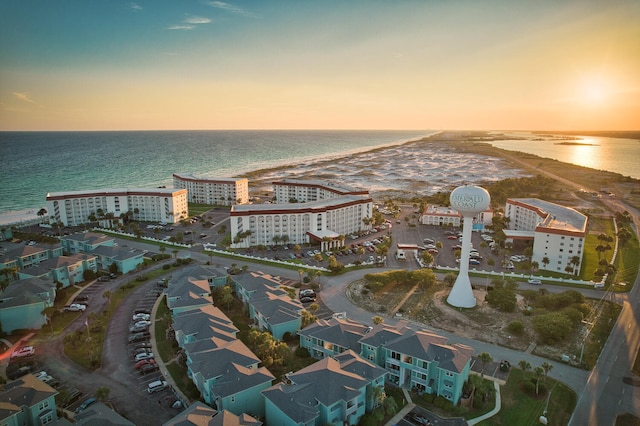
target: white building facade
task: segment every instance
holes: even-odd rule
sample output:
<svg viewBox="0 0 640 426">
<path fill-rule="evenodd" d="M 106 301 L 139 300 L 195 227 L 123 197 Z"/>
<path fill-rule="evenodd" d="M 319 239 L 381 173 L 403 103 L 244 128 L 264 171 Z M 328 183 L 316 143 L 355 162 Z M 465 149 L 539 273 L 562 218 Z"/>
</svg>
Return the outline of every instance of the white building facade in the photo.
<svg viewBox="0 0 640 426">
<path fill-rule="evenodd" d="M 98 216 L 99 210 L 105 215 L 112 213 L 115 220 L 125 213 L 132 212 L 134 219 L 142 221 L 174 223 L 188 216 L 187 190 L 183 189 L 162 188 L 126 189 L 110 189 L 48 193 L 46 197 L 48 215 L 52 222 L 60 222 L 67 226 L 76 226 L 89 222 L 89 216 L 94 215 Z"/>
<path fill-rule="evenodd" d="M 283 204 L 238 205 L 232 206 L 230 214 L 230 223 L 233 248 L 245 248 L 258 245 L 271 245 L 275 243 L 274 237 L 285 243 L 292 244 L 305 244 L 313 240 L 320 241 L 323 249 L 339 247 L 342 243 L 339 237 L 366 229 L 371 226 L 364 223 L 364 218 L 372 218 L 373 200 L 368 196 L 350 195 L 312 202 Z"/>
<path fill-rule="evenodd" d="M 462 215 L 455 209 L 449 206 L 429 205 L 425 209 L 420 220 L 423 225 L 445 226 L 460 227 L 462 224 Z M 483 230 L 484 226 L 492 224 L 493 214 L 493 210 L 490 206 L 489 209 L 479 213 L 473 217 L 473 230 Z"/>
<path fill-rule="evenodd" d="M 220 177 L 214 178 L 193 174 L 183 174 L 173 173 L 173 184 L 175 188 L 188 190 L 188 201 L 193 203 L 230 206 L 236 204 L 245 204 L 249 201 L 248 178 L 228 178 Z"/>
<path fill-rule="evenodd" d="M 504 216 L 509 218 L 509 228 L 504 232 L 508 239 L 512 235 L 516 238 L 522 238 L 533 239 L 533 252 L 531 262 L 537 262 L 540 269 L 565 273 L 578 274 L 581 267 L 588 222 L 587 216 L 571 208 L 533 198 L 507 199 Z M 510 229 L 517 232 L 510 233 Z"/>
<path fill-rule="evenodd" d="M 274 192 L 275 202 L 280 204 L 289 203 L 304 203 L 330 199 L 347 195 L 354 195 L 369 196 L 368 191 L 336 185 L 330 182 L 309 180 L 300 180 L 286 179 L 272 183 Z"/>
</svg>

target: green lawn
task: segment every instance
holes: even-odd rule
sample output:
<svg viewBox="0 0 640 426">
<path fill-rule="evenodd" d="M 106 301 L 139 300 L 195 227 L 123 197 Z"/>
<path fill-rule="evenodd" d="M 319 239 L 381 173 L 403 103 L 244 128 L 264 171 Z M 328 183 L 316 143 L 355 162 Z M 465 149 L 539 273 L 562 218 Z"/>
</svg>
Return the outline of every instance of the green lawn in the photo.
<svg viewBox="0 0 640 426">
<path fill-rule="evenodd" d="M 548 425 L 567 425 L 576 405 L 577 399 L 575 392 L 563 384 L 550 378 L 546 379 L 547 388 L 552 392 L 550 398 L 548 393 L 544 395 L 531 396 L 520 389 L 523 381 L 523 370 L 513 368 L 510 373 L 507 383 L 500 389 L 502 406 L 500 412 L 490 418 L 478 424 L 482 426 L 539 424 L 538 419 L 544 412 L 546 406 Z M 532 376 L 532 372 L 527 372 L 527 378 Z"/>
</svg>

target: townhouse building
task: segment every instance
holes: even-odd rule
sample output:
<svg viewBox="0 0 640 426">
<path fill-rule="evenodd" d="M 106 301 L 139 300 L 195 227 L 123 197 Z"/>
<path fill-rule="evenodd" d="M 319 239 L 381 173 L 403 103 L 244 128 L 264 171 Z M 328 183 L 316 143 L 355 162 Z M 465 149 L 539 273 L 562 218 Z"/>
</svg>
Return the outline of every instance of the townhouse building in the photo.
<svg viewBox="0 0 640 426">
<path fill-rule="evenodd" d="M 280 287 L 285 284 L 278 278 L 259 272 L 248 272 L 239 275 L 229 276 L 234 283 L 234 290 L 239 299 L 248 306 L 248 314 L 258 329 L 270 332 L 275 339 L 282 340 L 288 334 L 295 335 L 302 325 L 302 312 L 304 308 L 299 301 L 290 297 L 288 292 Z"/>
<path fill-rule="evenodd" d="M 326 321 L 320 320 L 300 331 L 300 345 L 306 348 L 314 358 L 327 358 L 351 350 L 355 351 L 365 359 L 384 369 L 387 373 L 386 380 L 396 386 L 442 396 L 456 405 L 462 393 L 462 388 L 468 377 L 473 349 L 465 345 L 457 344 L 449 345 L 446 338 L 425 330 L 414 331 L 403 321 L 394 326 L 380 324 L 373 327 L 366 327 L 355 322 L 343 319 L 334 318 Z"/>
<path fill-rule="evenodd" d="M 18 379 L 3 385 L 3 389 L 0 393 L 0 424 L 10 426 L 37 426 L 49 424 L 53 424 L 58 421 L 55 397 L 59 392 L 31 374 L 28 374 Z"/>
<path fill-rule="evenodd" d="M 47 316 L 44 312 L 46 308 L 54 306 L 56 294 L 56 284 L 51 279 L 43 277 L 37 277 L 17 280 L 9 284 L 0 295 L 0 323 L 2 332 L 10 334 L 15 330 L 24 330 L 39 329 L 48 322 Z"/>
<path fill-rule="evenodd" d="M 333 358 L 328 357 L 298 371 L 287 374 L 285 380 L 262 392 L 265 398 L 265 412 L 266 424 L 290 426 L 299 425 L 356 425 L 365 413 L 372 410 L 376 403 L 375 395 L 380 393 L 384 386 L 386 374 L 385 370 L 366 360 L 353 351 L 347 351 Z"/>
<path fill-rule="evenodd" d="M 34 267 L 45 261 L 63 255 L 63 245 L 57 244 L 50 244 L 20 245 L 16 247 L 8 249 L 7 251 L 0 255 L 0 270 L 7 269 L 21 270 Z"/>
<path fill-rule="evenodd" d="M 141 221 L 174 223 L 188 216 L 187 189 L 161 188 L 143 188 L 139 189 L 127 188 L 117 188 L 115 189 L 107 189 L 48 193 L 46 197 L 47 209 L 51 222 L 59 222 L 66 226 L 76 226 L 91 222 L 89 217 L 94 216 L 108 227 L 112 227 L 119 219 L 122 214 L 132 213 L 134 219 Z"/>
<path fill-rule="evenodd" d="M 65 252 L 70 254 L 81 253 L 89 253 L 102 246 L 113 247 L 115 246 L 115 238 L 107 235 L 95 232 L 82 232 L 64 236 L 59 240 Z"/>
<path fill-rule="evenodd" d="M 588 228 L 588 217 L 574 209 L 535 198 L 511 198 L 506 201 L 505 212 L 505 217 L 509 218 L 508 228 L 504 231 L 508 241 L 521 240 L 533 241 L 533 252 L 531 258 L 531 262 L 537 262 L 539 269 L 565 273 L 579 274 L 584 252 L 584 245 Z"/>
<path fill-rule="evenodd" d="M 347 318 L 342 319 L 334 317 L 327 320 L 320 319 L 301 330 L 297 333 L 300 337 L 300 346 L 306 348 L 311 356 L 317 359 L 321 359 L 338 355 L 348 350 L 359 350 L 360 343 L 360 339 L 372 329 L 372 328 Z"/>
<path fill-rule="evenodd" d="M 19 279 L 23 279 L 39 277 L 46 278 L 59 284 L 64 288 L 85 281 L 84 274 L 87 271 L 97 272 L 98 268 L 97 257 L 90 254 L 75 254 L 67 256 L 60 256 L 42 261 L 36 266 L 26 269 L 20 270 L 18 273 Z"/>
<path fill-rule="evenodd" d="M 199 401 L 198 400 L 171 419 L 163 424 L 163 426 L 256 426 L 262 426 L 262 422 L 247 414 L 236 415 L 226 410 L 216 410 Z"/>
</svg>

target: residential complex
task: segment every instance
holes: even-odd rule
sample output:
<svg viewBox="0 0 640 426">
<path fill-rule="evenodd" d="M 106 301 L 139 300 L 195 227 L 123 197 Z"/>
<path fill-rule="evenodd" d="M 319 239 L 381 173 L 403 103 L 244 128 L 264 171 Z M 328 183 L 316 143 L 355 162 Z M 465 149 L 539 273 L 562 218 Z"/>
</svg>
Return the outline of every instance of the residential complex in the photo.
<svg viewBox="0 0 640 426">
<path fill-rule="evenodd" d="M 76 226 L 91 222 L 89 216 L 96 216 L 97 220 L 107 221 L 111 225 L 120 218 L 121 214 L 132 213 L 134 219 L 141 221 L 174 223 L 188 216 L 187 189 L 159 188 L 125 189 L 110 189 L 48 193 L 46 197 L 47 209 L 51 223 L 59 222 L 66 226 Z"/>
<path fill-rule="evenodd" d="M 362 357 L 386 370 L 386 381 L 398 386 L 441 396 L 457 404 L 462 394 L 462 387 L 468 378 L 473 352 L 473 348 L 460 344 L 448 344 L 446 338 L 426 330 L 412 330 L 404 321 L 393 327 L 383 324 L 367 327 L 347 319 L 333 318 L 329 320 L 320 320 L 299 332 L 300 338 L 300 346 L 306 348 L 314 358 L 322 359 L 328 357 L 334 357 L 349 350 L 357 351 Z"/>
<path fill-rule="evenodd" d="M 236 204 L 246 204 L 249 200 L 248 179 L 241 178 L 210 177 L 189 173 L 173 173 L 173 182 L 174 188 L 181 189 L 186 189 L 188 192 L 188 201 L 197 204 L 204 204 L 230 206 Z"/>
<path fill-rule="evenodd" d="M 535 198 L 515 198 L 507 200 L 505 208 L 505 217 L 509 218 L 508 227 L 504 232 L 508 240 L 533 240 L 533 250 L 531 261 L 538 263 L 540 269 L 565 273 L 568 272 L 579 273 L 584 251 L 584 244 L 587 233 L 588 218 L 574 209 Z"/>
</svg>

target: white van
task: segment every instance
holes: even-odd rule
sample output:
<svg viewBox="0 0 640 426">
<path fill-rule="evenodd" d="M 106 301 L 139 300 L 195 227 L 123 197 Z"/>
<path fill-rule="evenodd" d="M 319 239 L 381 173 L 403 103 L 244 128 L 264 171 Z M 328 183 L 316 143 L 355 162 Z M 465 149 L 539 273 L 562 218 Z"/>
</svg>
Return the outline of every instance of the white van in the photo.
<svg viewBox="0 0 640 426">
<path fill-rule="evenodd" d="M 159 392 L 167 388 L 168 386 L 167 382 L 163 380 L 158 380 L 148 384 L 148 388 L 147 390 L 149 394 L 156 393 L 154 392 Z"/>
</svg>

